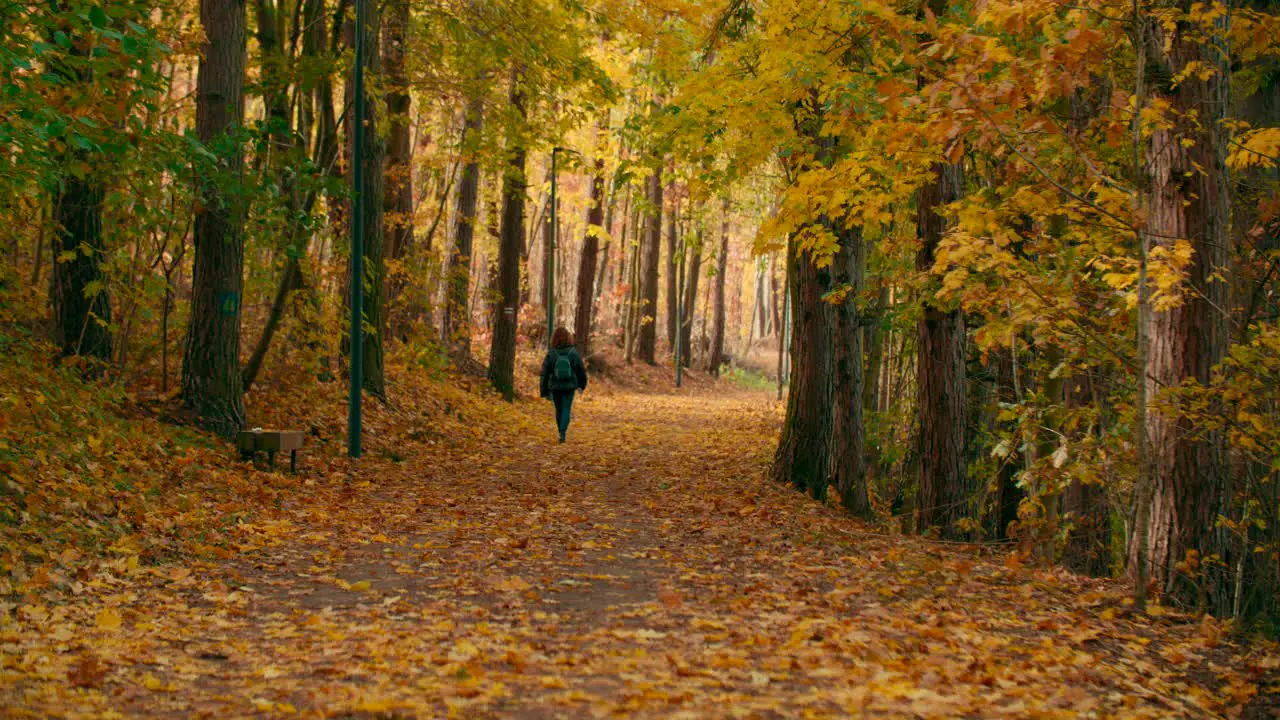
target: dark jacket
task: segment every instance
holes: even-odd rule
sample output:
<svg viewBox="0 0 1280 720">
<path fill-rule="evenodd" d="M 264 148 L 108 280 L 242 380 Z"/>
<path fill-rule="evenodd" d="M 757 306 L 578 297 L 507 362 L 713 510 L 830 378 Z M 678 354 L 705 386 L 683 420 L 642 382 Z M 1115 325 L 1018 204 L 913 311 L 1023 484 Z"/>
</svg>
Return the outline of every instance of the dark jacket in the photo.
<svg viewBox="0 0 1280 720">
<path fill-rule="evenodd" d="M 540 393 L 542 397 L 547 398 L 551 397 L 551 380 L 554 370 L 558 351 L 552 350 L 546 354 L 541 370 Z M 585 366 L 581 357 L 575 348 L 569 346 L 568 351 L 570 363 L 576 377 L 578 390 L 585 390 L 587 383 L 587 375 Z"/>
</svg>

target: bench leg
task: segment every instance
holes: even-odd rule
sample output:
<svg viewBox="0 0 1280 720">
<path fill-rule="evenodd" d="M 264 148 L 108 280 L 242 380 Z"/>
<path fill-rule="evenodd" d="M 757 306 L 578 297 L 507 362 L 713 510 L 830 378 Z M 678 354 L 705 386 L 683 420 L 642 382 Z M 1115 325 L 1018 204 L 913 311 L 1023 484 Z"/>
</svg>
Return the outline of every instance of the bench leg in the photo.
<svg viewBox="0 0 1280 720">
<path fill-rule="evenodd" d="M 297 458 L 297 450 L 291 450 L 290 470 L 291 474 L 297 474 L 297 468 L 296 464 Z"/>
<path fill-rule="evenodd" d="M 268 451 L 269 465 L 272 468 L 274 468 L 275 457 L 276 453 L 275 451 Z"/>
</svg>

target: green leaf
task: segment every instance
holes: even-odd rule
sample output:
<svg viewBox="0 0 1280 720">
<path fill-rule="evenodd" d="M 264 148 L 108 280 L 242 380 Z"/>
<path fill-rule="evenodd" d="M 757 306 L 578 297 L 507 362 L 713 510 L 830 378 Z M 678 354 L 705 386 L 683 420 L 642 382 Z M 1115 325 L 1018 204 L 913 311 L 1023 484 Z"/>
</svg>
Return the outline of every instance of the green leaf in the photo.
<svg viewBox="0 0 1280 720">
<path fill-rule="evenodd" d="M 100 29 L 105 27 L 109 24 L 109 19 L 102 7 L 96 6 L 90 10 L 89 18 L 93 26 Z"/>
</svg>

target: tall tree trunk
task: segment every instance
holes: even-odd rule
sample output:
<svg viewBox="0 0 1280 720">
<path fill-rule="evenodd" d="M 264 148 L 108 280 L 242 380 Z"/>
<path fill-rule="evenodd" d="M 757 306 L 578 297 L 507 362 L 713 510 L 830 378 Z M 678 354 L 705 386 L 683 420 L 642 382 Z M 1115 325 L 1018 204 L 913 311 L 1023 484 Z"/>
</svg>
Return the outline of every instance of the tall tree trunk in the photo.
<svg viewBox="0 0 1280 720">
<path fill-rule="evenodd" d="M 63 164 L 64 173 L 52 201 L 54 237 L 51 243 L 52 273 L 51 299 L 54 318 L 54 338 L 62 357 L 77 355 L 109 363 L 113 350 L 110 299 L 102 269 L 104 247 L 102 216 L 105 191 L 100 176 L 91 169 L 83 170 L 78 168 L 89 167 L 91 158 L 85 152 L 77 150 L 66 153 Z M 49 68 L 69 84 L 88 86 L 94 82 L 92 71 L 74 63 L 54 61 Z M 81 59 L 86 53 L 74 39 L 69 54 Z M 37 255 L 36 278 L 39 274 L 39 255 Z M 90 368 L 91 374 L 99 368 Z"/>
<path fill-rule="evenodd" d="M 1213 276 L 1228 275 L 1230 198 L 1225 166 L 1225 131 L 1221 124 L 1226 106 L 1226 81 L 1214 43 L 1183 34 L 1192 31 L 1181 26 L 1171 31 L 1156 19 L 1146 19 L 1149 63 L 1158 65 L 1162 77 L 1189 75 L 1173 86 L 1156 86 L 1154 94 L 1170 104 L 1171 125 L 1153 128 L 1147 157 L 1150 185 L 1146 229 L 1154 246 L 1170 248 L 1187 241 L 1194 252 L 1184 283 L 1188 289 L 1178 307 L 1152 313 L 1147 350 L 1147 397 L 1189 381 L 1207 386 L 1214 366 L 1223 359 L 1228 338 L 1225 313 L 1227 283 Z M 1213 557 L 1231 568 L 1232 554 L 1226 531 L 1216 526 L 1229 494 L 1222 436 L 1195 427 L 1192 421 L 1152 408 L 1147 419 L 1153 486 L 1149 523 L 1150 577 L 1173 599 L 1223 615 L 1231 612 L 1231 582 L 1221 569 L 1209 564 L 1179 568 L 1193 551 L 1201 561 Z M 1205 65 L 1221 70 L 1207 78 L 1186 70 Z M 1138 542 L 1132 542 L 1129 556 L 1136 568 Z M 1181 8 L 1188 11 L 1190 3 L 1179 2 Z"/>
<path fill-rule="evenodd" d="M 725 296 L 728 253 L 729 249 L 729 201 L 726 196 L 722 201 L 722 217 L 720 245 L 717 255 L 717 270 L 714 280 L 713 321 L 707 370 L 713 375 L 718 376 L 724 360 L 724 349 L 726 318 Z"/>
<path fill-rule="evenodd" d="M 832 367 L 832 308 L 823 298 L 831 288 L 830 268 L 818 262 L 819 258 L 804 254 L 800 247 L 803 238 L 793 234 L 787 238 L 787 270 L 792 299 L 790 355 L 792 371 L 783 426 L 771 470 L 771 477 L 778 482 L 789 483 L 821 500 L 825 499 L 831 472 L 831 425 L 833 420 Z M 816 147 L 815 159 L 828 168 L 834 162 L 835 148 L 832 139 L 821 137 L 822 116 L 820 112 L 805 113 L 803 106 L 796 106 L 794 118 L 797 127 Z M 764 314 L 762 291 L 762 263 L 757 262 L 756 303 L 760 315 Z"/>
<path fill-rule="evenodd" d="M 467 160 L 464 167 L 458 193 L 453 252 L 449 256 L 446 274 L 447 292 L 442 337 L 452 347 L 456 357 L 465 358 L 470 356 L 471 328 L 468 295 L 479 190 L 480 172 L 478 151 L 483 125 L 483 97 L 477 93 L 468 103 L 462 141 Z"/>
<path fill-rule="evenodd" d="M 364 285 L 363 320 L 365 328 L 363 336 L 363 389 L 376 397 L 385 400 L 384 345 L 386 322 L 385 208 L 384 203 L 386 146 L 378 130 L 377 99 L 373 92 L 381 75 L 380 30 L 380 12 L 372 3 L 368 10 L 364 41 L 366 56 L 366 72 L 372 81 L 365 85 L 366 118 L 364 128 L 349 128 L 349 136 L 353 143 L 355 131 L 364 133 L 364 150 L 363 185 L 360 191 L 363 196 L 363 233 Z"/>
<path fill-rule="evenodd" d="M 386 104 L 388 120 L 387 158 L 385 176 L 385 254 L 397 267 L 408 257 L 414 238 L 413 216 L 414 212 L 411 129 L 410 116 L 411 101 L 405 65 L 410 16 L 409 0 L 387 0 L 384 5 L 387 16 L 382 39 L 385 46 L 385 62 Z M 407 280 L 405 267 L 398 267 L 396 273 L 388 278 L 386 303 L 389 308 L 404 304 L 398 302 Z M 416 313 L 410 307 L 397 307 L 394 335 L 402 335 L 418 313 L 426 311 L 421 301 L 410 304 L 419 306 Z M 417 297 L 426 297 L 429 293 L 423 288 L 414 292 Z"/>
<path fill-rule="evenodd" d="M 514 369 L 520 300 L 520 247 L 524 232 L 524 206 L 526 190 L 526 150 L 521 127 L 508 136 L 508 167 L 503 179 L 502 206 L 497 288 L 499 294 L 492 321 L 493 327 L 488 378 L 508 402 L 514 399 Z M 513 70 L 510 83 L 509 100 L 522 122 L 526 116 L 525 99 L 522 73 Z"/>
<path fill-rule="evenodd" d="M 965 344 L 964 318 L 960 310 L 940 307 L 935 301 L 933 291 L 926 289 L 923 294 L 923 307 L 917 330 L 918 353 L 917 382 L 919 429 L 919 472 L 916 526 L 918 533 L 937 527 L 944 537 L 959 537 L 964 534 L 955 523 L 968 515 L 968 493 L 964 459 L 966 412 L 964 348 Z M 938 210 L 961 197 L 963 189 L 960 165 L 938 163 L 933 168 L 935 177 L 919 189 L 917 196 L 917 232 L 921 244 L 916 257 L 917 272 L 928 273 L 933 268 L 937 248 L 945 230 L 945 220 Z"/>
<path fill-rule="evenodd" d="M 677 285 L 678 265 L 676 260 L 679 231 L 680 202 L 674 195 L 674 182 L 667 188 L 672 197 L 671 209 L 668 222 L 668 231 L 666 237 L 666 254 L 667 258 L 665 278 L 666 314 L 666 336 L 670 350 L 674 354 L 677 341 Z"/>
<path fill-rule="evenodd" d="M 241 293 L 243 288 L 243 208 L 236 192 L 206 176 L 199 189 L 202 200 L 194 221 L 195 250 L 192 285 L 192 302 L 182 377 L 182 404 L 193 411 L 202 425 L 224 436 L 231 436 L 245 426 L 239 358 Z M 199 140 L 208 148 L 217 147 L 221 138 L 238 132 L 243 122 L 246 55 L 246 12 L 244 0 L 200 0 L 200 17 L 207 39 L 197 72 L 196 127 Z M 220 175 L 237 178 L 243 170 L 244 156 L 238 143 L 232 143 L 230 152 L 220 160 Z"/>
<path fill-rule="evenodd" d="M 604 213 L 605 193 L 605 161 L 602 155 L 595 160 L 594 171 L 591 182 L 589 203 L 579 265 L 577 283 L 577 304 L 575 316 L 574 333 L 578 348 L 583 357 L 590 356 L 592 316 L 594 300 L 593 294 L 600 234 L 606 232 Z"/>
<path fill-rule="evenodd" d="M 871 514 L 865 464 L 865 428 L 863 420 L 863 393 L 864 371 L 862 317 L 858 309 L 858 303 L 865 284 L 866 248 L 861 227 L 846 228 L 842 219 L 833 230 L 839 242 L 839 248 L 832 265 L 834 288 L 848 288 L 848 292 L 840 304 L 832 308 L 834 352 L 832 374 L 834 400 L 831 430 L 831 483 L 837 487 L 846 511 L 858 517 L 868 518 Z"/>
<path fill-rule="evenodd" d="M 659 260 L 661 240 L 663 205 L 662 164 L 660 160 L 648 180 L 648 197 L 649 207 L 646 212 L 640 253 L 641 257 L 640 286 L 638 314 L 636 319 L 638 326 L 636 352 L 640 360 L 651 365 L 656 364 L 656 311 L 658 300 Z"/>
<path fill-rule="evenodd" d="M 71 172 L 61 182 L 54 199 L 54 218 L 58 241 L 54 246 L 52 300 L 55 324 L 55 340 L 63 357 L 74 355 L 95 358 L 106 363 L 112 357 L 113 341 L 110 327 L 111 309 L 102 266 L 103 258 L 102 212 L 104 190 L 100 180 L 90 171 L 79 178 Z M 59 258 L 71 255 L 68 261 Z"/>
<path fill-rule="evenodd" d="M 789 483 L 819 499 L 825 499 L 831 457 L 829 449 L 832 403 L 830 376 L 831 329 L 830 306 L 822 299 L 830 286 L 829 269 L 817 265 L 813 258 L 802 255 L 796 237 L 788 240 L 787 265 L 793 291 L 792 321 L 793 331 L 790 350 L 793 369 L 782 432 L 771 469 L 771 476 L 776 482 Z"/>
<path fill-rule="evenodd" d="M 684 367 L 691 367 L 691 351 L 693 322 L 695 314 L 703 251 L 704 237 L 703 225 L 699 225 L 692 243 L 687 243 L 684 250 L 686 257 L 686 275 L 683 298 L 681 306 L 682 310 L 681 325 L 679 332 L 681 345 L 681 356 Z"/>
</svg>

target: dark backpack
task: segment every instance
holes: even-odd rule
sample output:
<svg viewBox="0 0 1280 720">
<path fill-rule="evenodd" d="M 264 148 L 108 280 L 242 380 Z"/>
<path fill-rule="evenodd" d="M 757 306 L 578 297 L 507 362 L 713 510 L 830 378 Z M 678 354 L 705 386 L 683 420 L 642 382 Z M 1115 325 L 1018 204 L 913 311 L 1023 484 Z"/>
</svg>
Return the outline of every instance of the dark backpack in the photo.
<svg viewBox="0 0 1280 720">
<path fill-rule="evenodd" d="M 553 389 L 561 390 L 577 388 L 577 380 L 571 360 L 572 350 L 555 350 L 556 357 L 552 371 L 550 384 Z"/>
</svg>

